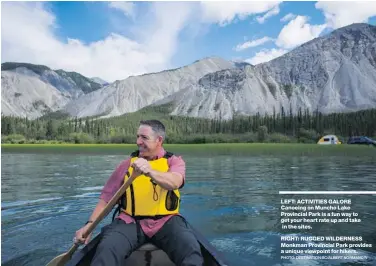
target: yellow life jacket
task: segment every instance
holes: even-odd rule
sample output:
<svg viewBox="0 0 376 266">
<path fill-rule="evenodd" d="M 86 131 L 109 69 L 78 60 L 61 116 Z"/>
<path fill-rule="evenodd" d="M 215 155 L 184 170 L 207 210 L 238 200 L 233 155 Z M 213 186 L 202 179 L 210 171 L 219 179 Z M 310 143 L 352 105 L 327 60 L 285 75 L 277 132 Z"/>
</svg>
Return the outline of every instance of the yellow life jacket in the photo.
<svg viewBox="0 0 376 266">
<path fill-rule="evenodd" d="M 120 206 L 122 211 L 134 217 L 140 216 L 145 217 L 156 217 L 166 215 L 179 213 L 180 201 L 180 194 L 179 189 L 173 190 L 166 190 L 154 182 L 151 178 L 141 174 L 140 176 L 136 177 L 123 196 Z M 164 157 L 155 160 L 149 161 L 152 169 L 161 172 L 167 172 L 169 169 L 168 162 L 168 158 L 172 156 L 172 153 L 166 152 Z M 138 151 L 131 153 L 131 160 L 130 165 L 138 158 Z M 124 183 L 132 174 L 133 170 L 130 166 L 124 178 Z"/>
</svg>

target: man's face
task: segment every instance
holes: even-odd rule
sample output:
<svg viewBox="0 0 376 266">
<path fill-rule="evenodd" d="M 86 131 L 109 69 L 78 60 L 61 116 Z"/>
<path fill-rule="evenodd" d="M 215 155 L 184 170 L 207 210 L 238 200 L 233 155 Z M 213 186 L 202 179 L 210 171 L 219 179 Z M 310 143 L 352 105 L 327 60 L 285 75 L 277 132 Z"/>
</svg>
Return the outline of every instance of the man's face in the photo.
<svg viewBox="0 0 376 266">
<path fill-rule="evenodd" d="M 150 126 L 142 125 L 141 125 L 138 130 L 137 135 L 137 144 L 140 152 L 140 156 L 156 156 L 158 152 L 159 147 L 161 146 L 162 138 L 163 137 L 158 136 L 155 134 Z"/>
</svg>

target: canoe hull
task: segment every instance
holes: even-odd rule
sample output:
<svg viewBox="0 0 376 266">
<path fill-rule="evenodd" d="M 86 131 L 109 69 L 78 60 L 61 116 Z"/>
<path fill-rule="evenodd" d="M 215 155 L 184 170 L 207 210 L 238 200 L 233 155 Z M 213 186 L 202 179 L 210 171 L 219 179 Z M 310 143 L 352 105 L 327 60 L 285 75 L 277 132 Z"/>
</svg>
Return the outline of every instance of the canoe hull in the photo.
<svg viewBox="0 0 376 266">
<path fill-rule="evenodd" d="M 124 262 L 122 266 L 176 266 L 170 259 L 166 253 L 162 250 L 150 243 L 146 243 L 137 250 L 132 253 Z M 196 235 L 196 237 L 200 244 L 202 253 L 204 258 L 204 266 L 229 266 L 224 260 L 219 252 L 196 230 L 192 228 Z M 91 261 L 95 253 L 98 244 L 101 238 L 101 233 L 93 239 L 93 240 L 80 250 L 76 252 L 66 266 L 90 266 Z"/>
<path fill-rule="evenodd" d="M 130 265 L 138 266 L 144 266 L 148 265 L 153 266 L 163 266 L 161 265 L 170 266 L 175 266 L 168 257 L 163 251 L 158 249 L 154 246 L 150 244 L 146 244 L 139 249 L 133 252 L 130 257 L 125 260 L 122 266 L 132 266 Z M 97 237 L 92 240 L 89 244 L 75 254 L 67 265 L 68 266 L 90 266 L 91 261 L 94 256 L 96 249 L 102 235 L 98 235 Z"/>
</svg>

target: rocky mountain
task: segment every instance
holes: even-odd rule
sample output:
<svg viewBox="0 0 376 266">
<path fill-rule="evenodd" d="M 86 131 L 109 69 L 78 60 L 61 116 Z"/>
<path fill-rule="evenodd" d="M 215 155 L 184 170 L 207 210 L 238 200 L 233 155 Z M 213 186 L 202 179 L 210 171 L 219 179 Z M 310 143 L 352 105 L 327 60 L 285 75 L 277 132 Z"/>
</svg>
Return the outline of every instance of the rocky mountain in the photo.
<svg viewBox="0 0 376 266">
<path fill-rule="evenodd" d="M 27 117 L 31 119 L 37 118 L 48 112 L 56 111 L 63 107 L 70 99 L 55 87 L 48 83 L 44 82 L 36 75 L 26 75 L 11 71 L 2 71 L 1 76 L 1 85 L 2 89 L 1 102 L 1 110 L 2 114 L 23 117 Z"/>
<path fill-rule="evenodd" d="M 267 85 L 259 74 L 255 71 L 255 67 L 251 66 L 242 69 L 227 69 L 206 75 L 195 84 L 193 84 L 160 101 L 153 103 L 156 105 L 169 103 L 173 103 L 174 108 L 171 114 L 178 115 L 184 115 L 198 117 L 230 119 L 236 114 L 256 114 L 258 111 L 260 114 L 273 113 L 273 107 L 279 106 L 279 98 L 267 97 L 272 94 L 266 90 Z M 276 112 L 281 111 L 277 107 Z"/>
<path fill-rule="evenodd" d="M 75 72 L 67 72 L 63 70 L 52 70 L 46 66 L 23 63 L 16 63 L 10 62 L 1 64 L 2 96 L 2 111 L 3 115 L 25 116 L 33 118 L 39 117 L 46 113 L 55 111 L 60 109 L 71 100 L 79 97 L 96 90 L 100 89 L 102 85 L 91 80 Z"/>
<path fill-rule="evenodd" d="M 94 82 L 95 82 L 104 86 L 109 84 L 110 83 L 98 77 L 94 77 L 90 79 Z"/>
<path fill-rule="evenodd" d="M 228 120 L 235 114 L 271 114 L 275 111 L 280 113 L 283 107 L 286 113 L 291 109 L 294 114 L 300 109 L 318 110 L 324 113 L 353 111 L 370 108 L 376 108 L 376 27 L 365 24 L 354 24 L 337 30 L 326 36 L 315 39 L 272 61 L 254 66 L 247 65 L 242 68 L 228 69 L 205 75 L 195 84 L 183 89 L 156 103 L 157 104 L 172 102 L 175 107 L 172 114 L 202 117 L 221 117 Z"/>
<path fill-rule="evenodd" d="M 137 76 L 133 76 L 121 81 L 117 81 L 103 88 L 83 96 L 68 103 L 62 110 L 68 113 L 72 116 L 76 116 L 80 117 L 100 115 L 104 117 L 114 116 L 136 111 L 157 101 L 164 99 L 172 94 L 195 84 L 206 74 L 215 72 L 220 70 L 234 67 L 234 64 L 220 58 L 213 57 L 197 61 L 190 65 L 181 68 Z"/>
<path fill-rule="evenodd" d="M 352 111 L 376 107 L 376 27 L 368 24 L 354 24 L 337 30 L 326 36 L 317 38 L 274 60 L 257 66 L 257 72 L 267 84 L 270 92 L 275 91 L 274 98 L 279 100 L 285 108 L 290 101 L 293 107 L 306 107 L 312 110 L 318 109 L 324 113 Z"/>
<path fill-rule="evenodd" d="M 54 108 L 78 117 L 91 116 L 114 116 L 136 111 L 146 106 L 170 103 L 173 107 L 172 114 L 214 118 L 219 116 L 225 119 L 231 118 L 235 114 L 270 114 L 284 110 L 288 113 L 290 106 L 295 113 L 299 108 L 313 111 L 318 110 L 325 113 L 353 111 L 370 108 L 376 108 L 376 27 L 368 24 L 354 24 L 336 30 L 329 34 L 310 41 L 282 56 L 266 63 L 254 66 L 243 62 L 230 62 L 217 57 L 205 58 L 183 67 L 165 71 L 130 77 L 99 88 L 81 89 L 81 93 L 69 97 L 71 90 L 63 85 L 65 81 L 57 84 L 34 70 L 31 76 L 29 69 L 19 67 L 12 72 L 16 77 L 23 74 L 23 78 L 32 76 L 53 87 L 63 96 L 53 98 L 60 104 L 50 105 Z M 7 105 L 16 104 L 15 88 L 6 94 Z M 17 93 L 30 90 L 18 81 Z M 4 76 L 2 70 L 2 85 L 4 80 L 9 79 L 9 74 Z M 65 76 L 55 70 L 59 77 Z M 42 68 L 39 72 L 51 71 Z M 75 80 L 64 77 L 64 80 Z M 52 89 L 44 85 L 46 90 Z"/>
</svg>

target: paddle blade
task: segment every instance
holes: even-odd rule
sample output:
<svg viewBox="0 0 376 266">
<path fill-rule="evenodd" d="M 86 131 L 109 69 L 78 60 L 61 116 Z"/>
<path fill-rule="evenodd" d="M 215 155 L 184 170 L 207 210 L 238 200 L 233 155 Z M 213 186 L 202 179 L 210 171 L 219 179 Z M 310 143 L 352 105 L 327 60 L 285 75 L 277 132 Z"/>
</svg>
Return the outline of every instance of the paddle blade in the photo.
<svg viewBox="0 0 376 266">
<path fill-rule="evenodd" d="M 70 249 L 69 251 L 58 256 L 51 260 L 46 266 L 65 266 L 66 264 L 71 258 L 73 254 L 77 249 L 78 248 L 78 244 L 74 244 Z"/>
<path fill-rule="evenodd" d="M 64 266 L 71 258 L 71 254 L 68 253 L 64 253 L 60 255 L 51 260 L 46 266 Z"/>
</svg>

